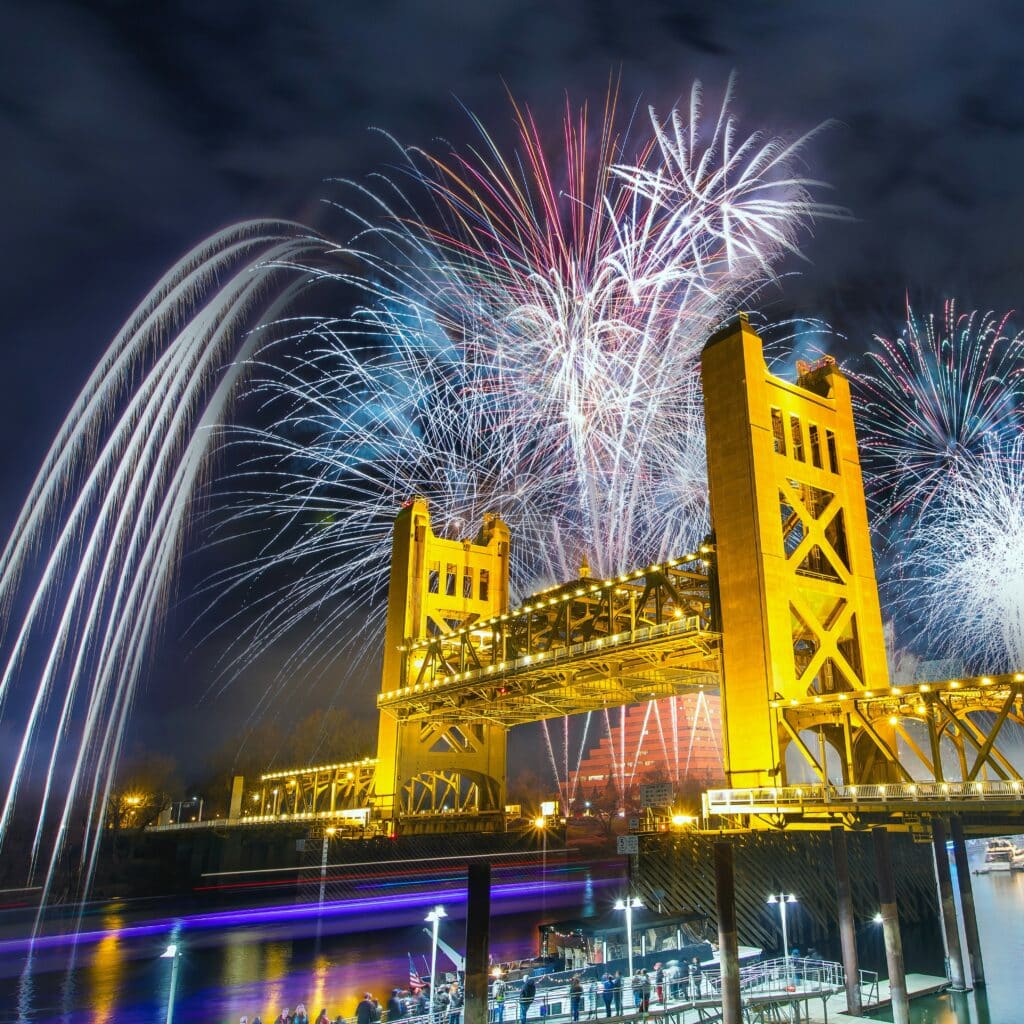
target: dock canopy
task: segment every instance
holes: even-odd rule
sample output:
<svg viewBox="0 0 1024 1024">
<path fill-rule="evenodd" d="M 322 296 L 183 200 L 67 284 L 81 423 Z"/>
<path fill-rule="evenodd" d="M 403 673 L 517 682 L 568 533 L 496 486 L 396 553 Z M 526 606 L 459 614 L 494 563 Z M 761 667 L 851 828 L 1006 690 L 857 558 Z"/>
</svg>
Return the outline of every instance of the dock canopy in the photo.
<svg viewBox="0 0 1024 1024">
<path fill-rule="evenodd" d="M 627 956 L 625 912 L 611 909 L 603 914 L 545 923 L 539 926 L 542 955 L 564 959 L 568 968 L 607 963 Z M 705 914 L 694 911 L 685 911 L 675 914 L 661 913 L 642 906 L 632 910 L 632 929 L 634 953 L 639 955 L 665 953 L 666 958 L 689 959 L 696 955 L 700 961 L 710 959 L 713 954 L 710 944 L 704 939 L 707 919 Z"/>
</svg>

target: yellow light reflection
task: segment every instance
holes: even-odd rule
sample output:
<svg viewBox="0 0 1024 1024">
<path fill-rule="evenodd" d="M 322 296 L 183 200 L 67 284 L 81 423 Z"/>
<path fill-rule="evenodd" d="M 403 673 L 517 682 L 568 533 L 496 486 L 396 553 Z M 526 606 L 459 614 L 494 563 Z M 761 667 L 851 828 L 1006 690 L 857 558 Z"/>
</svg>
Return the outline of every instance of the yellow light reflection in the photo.
<svg viewBox="0 0 1024 1024">
<path fill-rule="evenodd" d="M 98 942 L 93 953 L 86 976 L 92 1024 L 105 1024 L 113 1020 L 119 997 L 124 964 L 120 946 L 120 937 L 116 934 L 109 934 Z M 112 930 L 118 929 L 124 924 L 120 917 L 104 920 L 105 928 Z"/>
</svg>

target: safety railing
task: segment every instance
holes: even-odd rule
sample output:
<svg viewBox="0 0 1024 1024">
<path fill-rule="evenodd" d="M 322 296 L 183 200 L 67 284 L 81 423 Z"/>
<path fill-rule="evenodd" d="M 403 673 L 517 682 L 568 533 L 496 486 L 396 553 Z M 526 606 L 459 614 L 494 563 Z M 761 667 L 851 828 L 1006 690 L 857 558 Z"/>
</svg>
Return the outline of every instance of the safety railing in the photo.
<svg viewBox="0 0 1024 1024">
<path fill-rule="evenodd" d="M 941 803 L 975 801 L 1010 802 L 1024 800 L 1024 782 L 1018 780 L 961 781 L 855 785 L 811 785 L 738 789 L 711 789 L 702 794 L 705 814 L 733 814 L 767 810 L 779 813 L 799 813 L 804 807 L 900 803 Z"/>
</svg>

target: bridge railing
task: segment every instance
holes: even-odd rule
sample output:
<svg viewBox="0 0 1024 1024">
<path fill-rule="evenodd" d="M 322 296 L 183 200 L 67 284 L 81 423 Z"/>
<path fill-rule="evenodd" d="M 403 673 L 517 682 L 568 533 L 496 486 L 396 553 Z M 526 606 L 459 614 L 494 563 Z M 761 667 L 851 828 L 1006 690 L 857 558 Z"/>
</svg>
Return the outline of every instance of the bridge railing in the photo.
<svg viewBox="0 0 1024 1024">
<path fill-rule="evenodd" d="M 749 813 L 761 809 L 799 812 L 803 807 L 900 803 L 999 802 L 1012 802 L 1024 799 L 1024 783 L 1019 780 L 965 781 L 899 783 L 856 785 L 810 785 L 737 789 L 710 789 L 703 794 L 704 813 L 713 815 Z"/>
</svg>

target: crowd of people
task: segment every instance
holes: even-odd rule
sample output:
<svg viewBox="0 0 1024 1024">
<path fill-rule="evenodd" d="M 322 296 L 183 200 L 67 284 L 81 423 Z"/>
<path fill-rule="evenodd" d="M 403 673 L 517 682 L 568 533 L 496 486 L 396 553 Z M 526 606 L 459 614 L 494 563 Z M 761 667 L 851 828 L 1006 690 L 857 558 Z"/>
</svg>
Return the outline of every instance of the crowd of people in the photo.
<svg viewBox="0 0 1024 1024">
<path fill-rule="evenodd" d="M 379 1024 L 414 1018 L 431 1018 L 431 1024 L 461 1024 L 461 1011 L 463 1003 L 463 988 L 457 982 L 440 986 L 432 1005 L 426 988 L 401 989 L 395 988 L 384 1006 L 371 992 L 365 992 L 356 1007 L 354 1018 L 355 1024 Z M 294 1009 L 284 1008 L 271 1024 L 346 1024 L 346 1019 L 340 1015 L 333 1018 L 324 1007 L 315 1018 L 310 1017 L 304 1004 L 299 1003 Z M 261 1016 L 241 1016 L 238 1024 L 262 1024 Z"/>
<path fill-rule="evenodd" d="M 606 1018 L 624 1015 L 624 991 L 631 991 L 633 1012 L 645 1014 L 653 1003 L 664 1006 L 671 1001 L 696 1001 L 702 997 L 702 968 L 698 958 L 694 956 L 688 964 L 665 966 L 657 962 L 651 971 L 641 967 L 629 978 L 624 978 L 619 970 L 584 980 L 581 975 L 574 975 L 569 982 L 569 1012 L 572 1022 L 579 1022 L 586 1012 L 587 1019 L 599 1018 L 602 1010 Z M 354 1024 L 383 1024 L 416 1018 L 429 1020 L 429 1024 L 462 1024 L 464 993 L 461 983 L 455 981 L 440 986 L 432 1001 L 426 988 L 394 989 L 384 1005 L 370 992 L 364 993 L 356 1008 Z M 346 1024 L 342 1016 L 331 1017 L 324 1007 L 315 1018 L 309 1016 L 303 1003 L 293 1009 L 285 1008 L 271 1024 Z M 493 978 L 489 995 L 489 1019 L 492 1024 L 504 1024 L 506 1003 L 510 990 L 504 978 Z M 518 1024 L 526 1024 L 537 995 L 536 979 L 529 975 L 513 996 L 518 1004 Z M 242 1016 L 238 1024 L 262 1024 L 261 1018 Z"/>
<path fill-rule="evenodd" d="M 688 964 L 666 966 L 656 962 L 652 971 L 642 968 L 638 969 L 628 981 L 634 1012 L 646 1013 L 653 1002 L 662 1006 L 671 1001 L 696 1001 L 702 997 L 703 970 L 698 958 L 694 956 Z M 569 984 L 570 1018 L 577 1023 L 587 1008 L 589 1020 L 598 1017 L 602 1008 L 606 1017 L 623 1016 L 624 991 L 628 983 L 617 969 L 614 974 L 606 972 L 603 976 L 590 979 L 586 986 L 579 975 L 573 977 Z M 521 995 L 521 1022 L 525 1023 L 532 995 L 524 1008 Z"/>
</svg>

